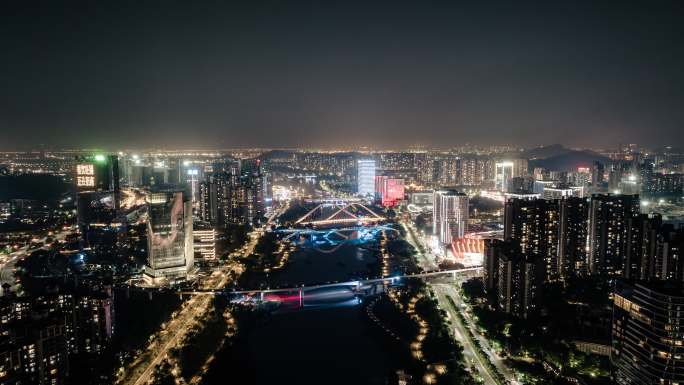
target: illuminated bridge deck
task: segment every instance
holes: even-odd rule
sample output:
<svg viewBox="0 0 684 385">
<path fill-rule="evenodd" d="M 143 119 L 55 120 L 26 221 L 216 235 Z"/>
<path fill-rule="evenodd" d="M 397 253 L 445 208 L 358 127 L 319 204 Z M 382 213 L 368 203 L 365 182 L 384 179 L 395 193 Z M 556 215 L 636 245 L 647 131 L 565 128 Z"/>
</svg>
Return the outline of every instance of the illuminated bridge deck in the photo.
<svg viewBox="0 0 684 385">
<path fill-rule="evenodd" d="M 340 287 L 356 287 L 382 283 L 392 284 L 404 278 L 426 278 L 447 275 L 467 274 L 471 273 L 475 275 L 482 273 L 482 266 L 476 266 L 474 267 L 460 269 L 440 270 L 395 276 L 352 281 L 339 282 L 311 285 L 306 285 L 282 288 L 252 289 L 247 289 L 229 290 L 225 289 L 217 290 L 187 290 L 179 291 L 180 294 L 187 295 L 205 295 L 238 294 L 254 294 L 305 291 L 327 288 Z"/>
</svg>

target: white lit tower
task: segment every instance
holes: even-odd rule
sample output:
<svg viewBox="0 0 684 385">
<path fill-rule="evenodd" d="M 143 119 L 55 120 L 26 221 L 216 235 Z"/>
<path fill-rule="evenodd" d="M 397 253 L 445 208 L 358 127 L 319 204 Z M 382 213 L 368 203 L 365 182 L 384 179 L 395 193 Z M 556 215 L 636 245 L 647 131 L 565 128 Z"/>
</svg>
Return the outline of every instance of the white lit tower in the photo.
<svg viewBox="0 0 684 385">
<path fill-rule="evenodd" d="M 361 196 L 373 196 L 375 192 L 375 177 L 376 165 L 375 160 L 371 159 L 358 159 L 357 162 L 357 194 Z"/>
<path fill-rule="evenodd" d="M 497 162 L 495 165 L 495 187 L 497 191 L 506 192 L 508 187 L 508 183 L 513 176 L 514 163 L 510 161 L 504 161 L 502 162 Z"/>
<path fill-rule="evenodd" d="M 465 234 L 467 224 L 469 199 L 467 195 L 454 190 L 436 190 L 433 194 L 433 233 L 438 239 L 440 244 L 447 245 L 451 243 L 454 238 L 462 238 Z"/>
</svg>

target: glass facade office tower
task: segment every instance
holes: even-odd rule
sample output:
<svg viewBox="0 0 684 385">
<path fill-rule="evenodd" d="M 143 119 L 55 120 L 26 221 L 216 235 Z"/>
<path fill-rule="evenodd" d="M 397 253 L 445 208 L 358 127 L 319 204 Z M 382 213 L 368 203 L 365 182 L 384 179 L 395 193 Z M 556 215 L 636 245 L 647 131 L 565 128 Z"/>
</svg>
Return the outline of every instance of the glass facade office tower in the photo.
<svg viewBox="0 0 684 385">
<path fill-rule="evenodd" d="M 188 274 L 192 270 L 194 261 L 192 207 L 190 199 L 185 199 L 181 191 L 151 193 L 148 198 L 148 210 L 149 218 L 147 227 L 148 245 L 148 260 L 145 268 L 144 277 L 147 282 L 154 285 L 172 283 L 186 279 Z"/>
<path fill-rule="evenodd" d="M 77 206 L 77 220 L 80 232 L 83 236 L 84 246 L 101 249 L 101 251 L 116 252 L 116 235 L 119 226 L 111 226 L 117 216 L 120 204 L 119 165 L 117 155 L 110 155 L 97 154 L 91 156 L 77 157 L 75 168 L 75 181 L 77 196 L 76 202 Z"/>
<path fill-rule="evenodd" d="M 684 383 L 684 288 L 681 282 L 639 282 L 632 284 L 624 282 L 617 282 L 613 298 L 612 349 L 611 357 L 615 370 L 615 382 L 620 385 L 675 385 Z"/>
</svg>

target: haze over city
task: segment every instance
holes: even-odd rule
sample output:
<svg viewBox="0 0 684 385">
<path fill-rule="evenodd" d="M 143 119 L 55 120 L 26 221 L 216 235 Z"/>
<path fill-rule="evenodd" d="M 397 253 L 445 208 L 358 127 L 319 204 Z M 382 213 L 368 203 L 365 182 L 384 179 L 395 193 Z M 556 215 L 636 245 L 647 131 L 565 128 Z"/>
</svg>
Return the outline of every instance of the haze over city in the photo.
<svg viewBox="0 0 684 385">
<path fill-rule="evenodd" d="M 570 146 L 593 147 L 632 142 L 653 146 L 683 142 L 684 32 L 681 1 L 644 2 L 586 1 L 557 4 L 546 2 L 379 2 L 351 1 L 332 3 L 297 1 L 239 2 L 122 1 L 118 2 L 51 2 L 38 6 L 20 1 L 6 4 L 0 17 L 0 41 L 3 47 L 0 125 L 5 136 L 0 148 L 29 148 L 38 143 L 56 147 L 133 148 L 170 147 L 181 148 L 370 146 L 392 148 L 414 145 L 452 146 L 464 143 L 528 146 L 562 143 Z"/>
</svg>

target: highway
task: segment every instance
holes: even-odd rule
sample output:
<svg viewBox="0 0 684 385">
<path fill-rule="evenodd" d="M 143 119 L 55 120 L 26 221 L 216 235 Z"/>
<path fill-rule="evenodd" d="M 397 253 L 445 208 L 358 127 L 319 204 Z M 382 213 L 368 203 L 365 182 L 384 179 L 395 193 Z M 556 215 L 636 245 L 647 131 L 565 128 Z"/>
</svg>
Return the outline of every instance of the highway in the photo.
<svg viewBox="0 0 684 385">
<path fill-rule="evenodd" d="M 457 315 L 460 309 L 457 309 L 449 302 L 445 293 L 444 286 L 449 286 L 442 284 L 431 285 L 435 290 L 440 308 L 448 312 L 454 328 L 453 330 L 455 338 L 460 341 L 463 348 L 463 352 L 466 364 L 471 363 L 476 369 L 486 385 L 497 385 L 497 382 L 486 363 L 480 357 L 467 335 L 467 331 Z"/>
<path fill-rule="evenodd" d="M 487 372 L 487 377 L 493 381 L 492 384 L 496 384 L 489 366 L 482 362 L 480 356 L 475 352 L 476 347 L 471 344 L 470 340 L 467 336 L 468 331 L 477 340 L 490 361 L 510 384 L 518 384 L 514 374 L 510 368 L 504 363 L 503 359 L 494 352 L 486 338 L 479 333 L 472 317 L 468 312 L 463 311 L 467 306 L 463 300 L 461 295 L 453 284 L 432 284 L 439 301 L 440 307 L 449 312 L 454 325 L 456 334 L 461 336 L 460 340 L 464 346 L 464 353 L 469 350 L 469 355 L 476 357 L 476 361 L 479 373 Z M 465 326 L 456 315 L 455 312 L 460 312 L 465 320 Z M 451 298 L 452 302 L 459 308 L 455 308 L 447 298 Z"/>
<path fill-rule="evenodd" d="M 122 383 L 138 385 L 147 384 L 150 380 L 155 369 L 164 359 L 171 348 L 182 342 L 183 338 L 193 325 L 198 322 L 203 315 L 208 313 L 212 302 L 210 298 L 206 297 L 196 297 L 187 301 L 176 317 L 169 321 L 164 329 L 158 333 L 157 338 L 161 340 L 158 344 L 154 344 L 148 347 L 148 357 L 143 355 L 142 359 L 134 361 L 134 364 L 130 371 L 128 378 L 124 377 Z M 218 287 L 225 286 L 228 280 L 228 274 L 223 274 L 217 284 L 215 280 L 207 281 L 210 285 L 214 284 Z"/>
<path fill-rule="evenodd" d="M 492 363 L 510 384 L 517 384 L 514 374 L 505 364 L 501 358 L 493 352 L 487 340 L 478 333 L 473 321 L 469 315 L 461 309 L 455 308 L 447 298 L 451 298 L 458 307 L 464 307 L 465 305 L 460 294 L 456 289 L 457 283 L 450 284 L 436 283 L 427 283 L 434 289 L 440 307 L 449 313 L 454 326 L 454 335 L 464 348 L 464 355 L 468 361 L 473 363 L 485 384 L 498 385 L 489 366 L 482 359 L 468 337 L 468 330 L 472 330 L 472 334 L 477 339 Z M 437 269 L 436 259 L 425 242 L 419 236 L 416 228 L 408 221 L 400 221 L 407 234 L 407 241 L 416 248 L 417 262 L 422 269 Z M 461 313 L 466 321 L 466 325 L 462 324 L 456 313 Z M 420 252 L 419 244 L 424 247 L 425 253 Z"/>
<path fill-rule="evenodd" d="M 428 247 L 422 243 L 420 239 L 416 236 L 417 230 L 413 224 L 405 220 L 401 220 L 400 222 L 407 235 L 406 240 L 413 246 L 416 251 L 416 254 L 418 258 L 418 265 L 424 270 L 433 271 L 438 269 L 435 256 L 430 252 Z M 421 252 L 421 249 L 425 250 L 425 253 Z"/>
</svg>

